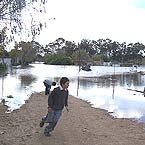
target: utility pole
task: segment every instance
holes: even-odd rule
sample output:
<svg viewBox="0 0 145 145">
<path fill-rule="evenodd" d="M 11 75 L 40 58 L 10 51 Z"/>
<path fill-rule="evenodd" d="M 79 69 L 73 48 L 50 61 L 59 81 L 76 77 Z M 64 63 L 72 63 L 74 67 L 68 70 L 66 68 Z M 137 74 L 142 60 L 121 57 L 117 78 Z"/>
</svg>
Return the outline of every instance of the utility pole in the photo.
<svg viewBox="0 0 145 145">
<path fill-rule="evenodd" d="M 80 62 L 80 47 L 78 42 L 78 64 L 79 66 L 78 77 L 77 90 L 77 95 L 78 97 L 79 86 L 80 82 L 79 77 L 79 73 L 81 69 Z"/>
<path fill-rule="evenodd" d="M 79 73 L 81 69 L 80 58 L 80 46 L 78 42 L 78 56 L 79 68 Z"/>
</svg>

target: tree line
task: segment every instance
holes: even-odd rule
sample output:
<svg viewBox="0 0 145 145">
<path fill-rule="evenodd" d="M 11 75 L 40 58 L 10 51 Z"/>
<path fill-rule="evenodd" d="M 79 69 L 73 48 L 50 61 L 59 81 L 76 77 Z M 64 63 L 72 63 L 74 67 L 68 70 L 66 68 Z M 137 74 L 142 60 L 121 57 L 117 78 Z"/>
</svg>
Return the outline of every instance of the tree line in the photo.
<svg viewBox="0 0 145 145">
<path fill-rule="evenodd" d="M 8 52 L 6 50 L 0 49 L 0 57 L 11 57 L 12 59 L 12 64 L 15 65 L 19 64 L 24 65 L 26 65 L 35 61 L 42 61 L 47 64 L 64 65 L 80 64 L 84 64 L 88 62 L 95 65 L 100 64 L 104 62 L 118 63 L 124 66 L 130 64 L 136 64 L 140 65 L 144 63 L 144 59 L 145 47 L 142 43 L 136 42 L 138 43 L 130 43 L 128 44 L 124 42 L 122 43 L 108 39 L 101 39 L 95 40 L 83 39 L 78 43 L 73 42 L 75 41 L 70 41 L 66 40 L 63 38 L 59 38 L 54 41 L 44 46 L 35 41 L 27 42 L 22 41 L 18 43 L 15 43 L 14 49 L 10 49 L 12 50 Z"/>
<path fill-rule="evenodd" d="M 131 43 L 127 44 L 126 42 L 120 43 L 116 41 L 113 41 L 109 39 L 100 39 L 96 40 L 82 39 L 78 44 L 73 41 L 69 41 L 62 38 L 57 39 L 53 42 L 49 43 L 45 46 L 42 45 L 35 41 L 35 36 L 40 34 L 43 27 L 46 27 L 46 23 L 41 20 L 37 21 L 33 16 L 37 14 L 42 15 L 46 12 L 46 7 L 47 0 L 36 1 L 38 0 L 2 0 L 0 3 L 1 7 L 0 8 L 0 58 L 8 57 L 12 57 L 12 64 L 15 65 L 19 64 L 26 65 L 32 62 L 37 61 L 42 61 L 47 64 L 82 64 L 88 62 L 92 64 L 101 64 L 104 62 L 120 63 L 121 65 L 134 64 L 139 64 L 139 65 L 144 63 L 144 57 L 145 47 L 142 43 L 136 42 L 138 43 Z M 26 32 L 26 37 L 31 38 L 29 39 L 33 41 L 27 42 L 22 41 L 20 42 L 15 42 L 15 47 L 8 52 L 6 48 L 9 43 L 15 40 L 15 36 L 23 37 L 22 33 Z M 28 20 L 23 19 L 23 15 L 26 10 L 27 12 L 27 18 L 30 18 L 30 27 L 27 26 Z M 36 3 L 39 7 L 34 7 Z"/>
</svg>

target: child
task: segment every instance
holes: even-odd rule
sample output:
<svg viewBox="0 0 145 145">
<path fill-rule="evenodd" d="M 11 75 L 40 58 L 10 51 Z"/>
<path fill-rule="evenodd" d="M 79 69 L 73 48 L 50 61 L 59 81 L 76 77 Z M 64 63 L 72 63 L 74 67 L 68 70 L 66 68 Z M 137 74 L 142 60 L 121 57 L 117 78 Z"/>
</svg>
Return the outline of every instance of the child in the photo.
<svg viewBox="0 0 145 145">
<path fill-rule="evenodd" d="M 52 82 L 48 80 L 44 80 L 43 82 L 45 86 L 45 95 L 48 95 L 50 92 L 51 86 L 55 86 L 56 84 L 56 82 Z"/>
<path fill-rule="evenodd" d="M 48 115 L 47 113 L 46 117 L 42 118 L 42 119 L 40 123 L 40 127 L 43 127 L 44 123 L 50 123 L 45 127 L 44 131 L 44 135 L 47 136 L 51 136 L 51 134 L 50 134 L 54 129 L 60 117 L 61 117 L 62 111 L 64 107 L 64 105 L 68 112 L 68 89 L 67 91 L 69 84 L 69 79 L 66 77 L 62 77 L 60 80 L 60 86 L 55 88 L 54 89 L 50 94 L 48 98 Z"/>
<path fill-rule="evenodd" d="M 45 80 L 43 82 L 45 87 L 45 95 L 49 95 L 50 92 L 51 86 L 55 86 L 56 85 L 56 82 L 52 82 L 50 80 Z M 48 114 L 46 116 L 44 116 L 42 118 L 43 121 L 40 122 L 40 127 L 43 127 L 45 121 L 45 123 L 48 123 L 50 119 L 49 119 L 50 117 L 49 117 L 50 115 L 48 117 Z M 49 120 L 48 120 L 49 119 Z"/>
</svg>

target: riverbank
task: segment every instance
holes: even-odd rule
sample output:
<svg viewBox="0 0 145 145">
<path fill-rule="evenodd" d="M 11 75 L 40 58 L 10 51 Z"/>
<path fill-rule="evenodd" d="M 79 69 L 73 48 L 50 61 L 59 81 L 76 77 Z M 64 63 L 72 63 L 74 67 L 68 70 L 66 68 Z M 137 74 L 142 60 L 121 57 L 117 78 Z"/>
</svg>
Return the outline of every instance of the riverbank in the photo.
<svg viewBox="0 0 145 145">
<path fill-rule="evenodd" d="M 60 145 L 145 145 L 145 131 L 142 123 L 138 123 L 129 119 L 120 119 L 114 118 L 107 113 L 107 111 L 93 108 L 87 103 L 74 97 L 70 96 L 69 99 L 69 106 L 70 110 L 68 113 L 64 108 L 63 114 L 57 126 L 53 132 L 51 137 L 45 137 L 43 134 L 43 128 L 39 127 L 40 118 L 47 113 L 47 96 L 44 95 L 44 91 L 40 93 L 36 93 L 32 94 L 30 98 L 25 105 L 18 110 L 14 111 L 11 113 L 5 113 L 6 109 L 1 103 L 0 106 L 0 145 Z"/>
</svg>

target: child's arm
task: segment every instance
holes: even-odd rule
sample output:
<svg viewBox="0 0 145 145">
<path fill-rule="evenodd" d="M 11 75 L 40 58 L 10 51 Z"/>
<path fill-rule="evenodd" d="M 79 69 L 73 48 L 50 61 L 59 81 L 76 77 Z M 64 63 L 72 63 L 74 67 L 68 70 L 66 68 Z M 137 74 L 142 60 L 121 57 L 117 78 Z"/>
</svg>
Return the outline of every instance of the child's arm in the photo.
<svg viewBox="0 0 145 145">
<path fill-rule="evenodd" d="M 67 96 L 65 100 L 65 107 L 68 112 L 69 112 L 68 105 L 68 89 L 67 91 Z"/>
</svg>

